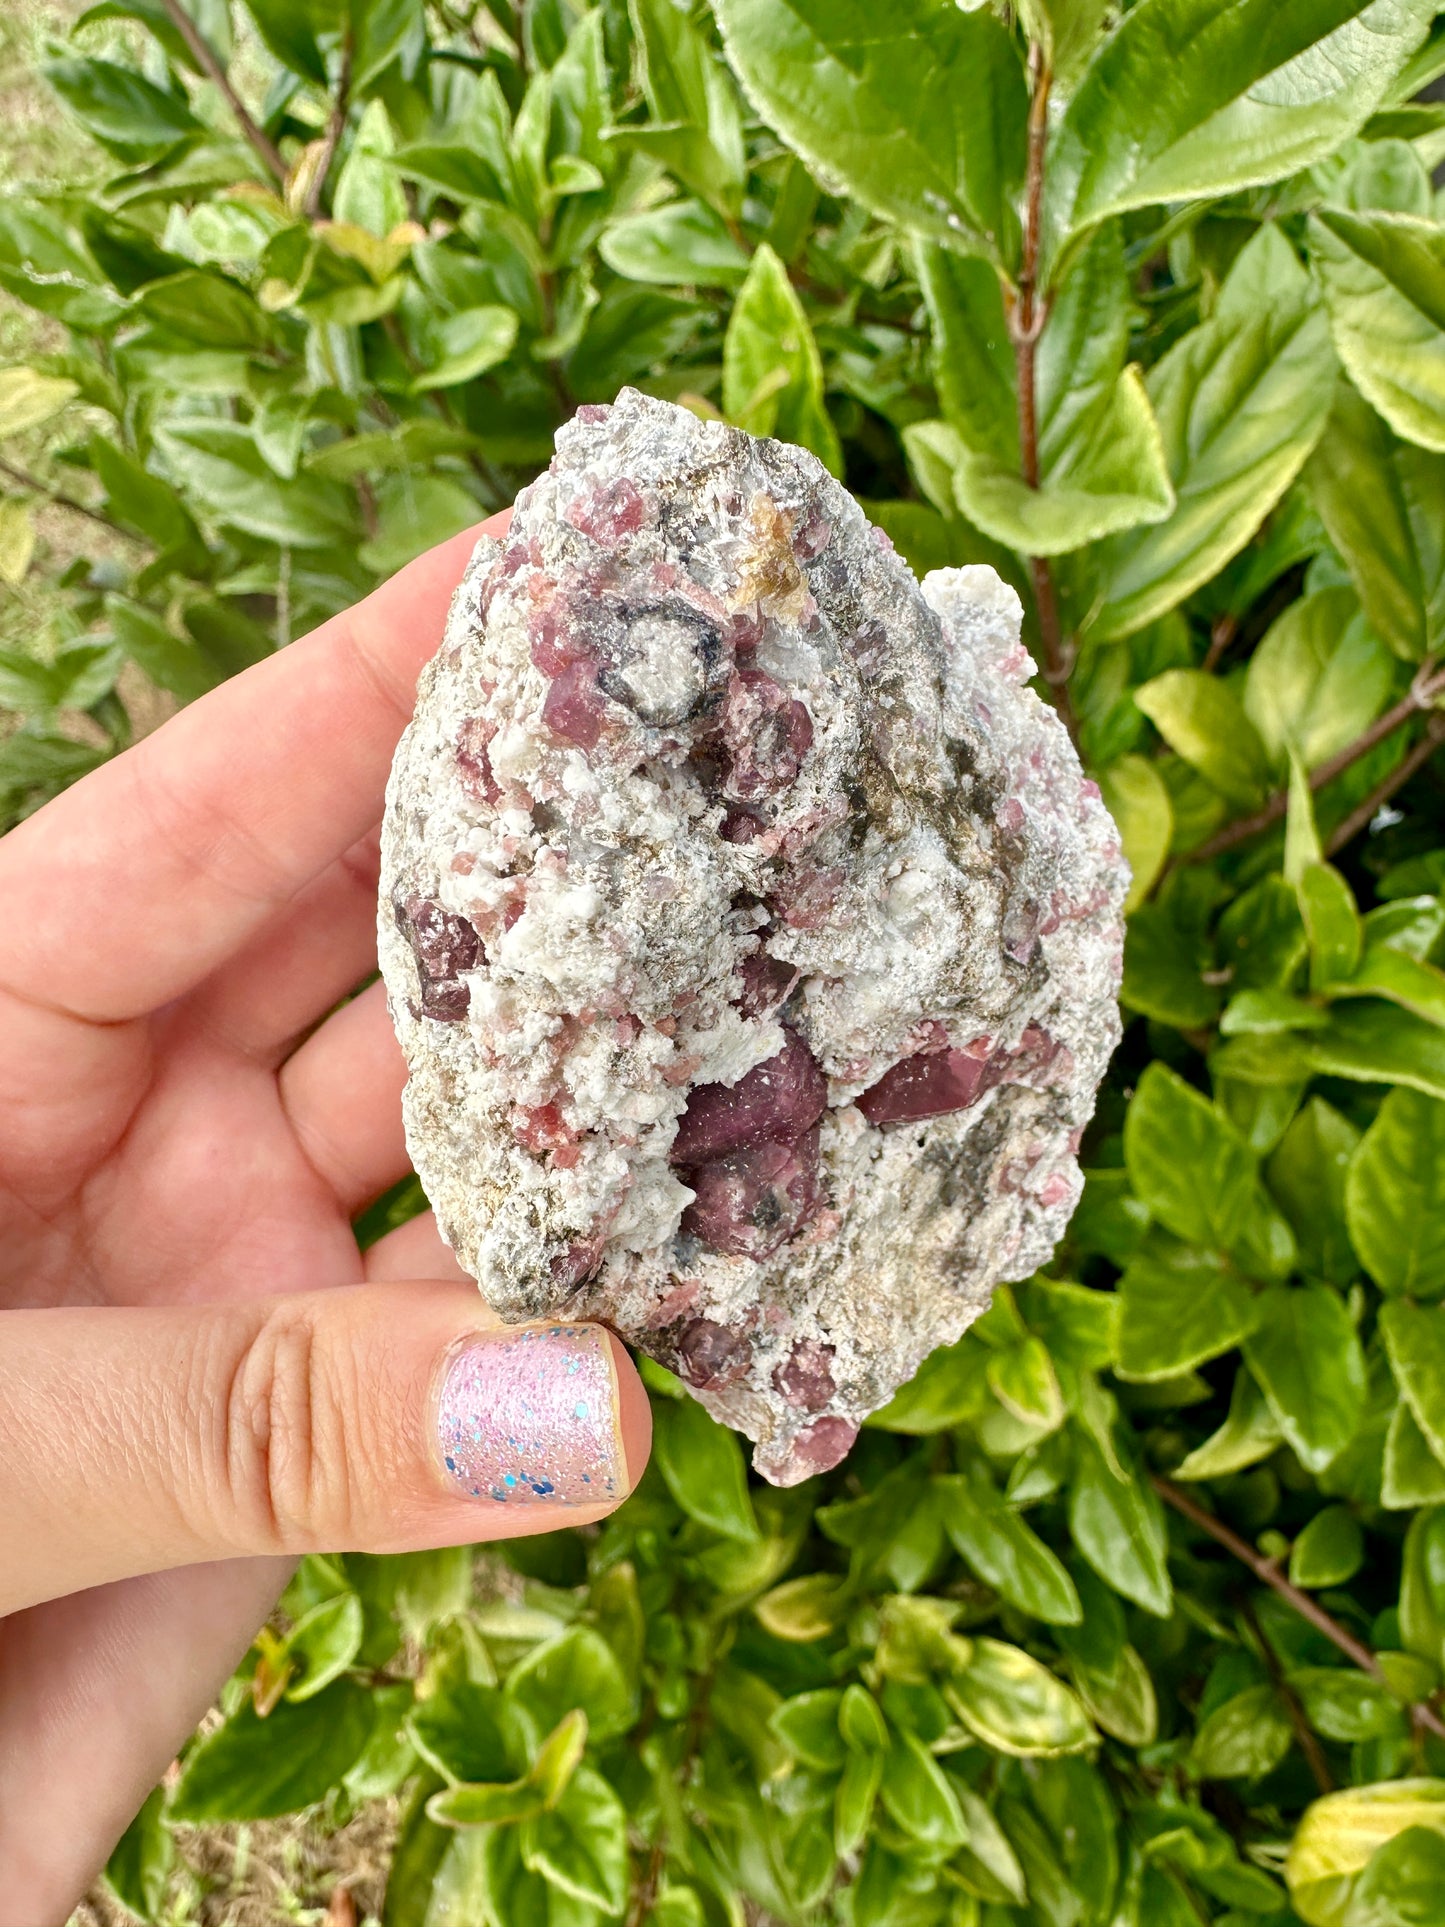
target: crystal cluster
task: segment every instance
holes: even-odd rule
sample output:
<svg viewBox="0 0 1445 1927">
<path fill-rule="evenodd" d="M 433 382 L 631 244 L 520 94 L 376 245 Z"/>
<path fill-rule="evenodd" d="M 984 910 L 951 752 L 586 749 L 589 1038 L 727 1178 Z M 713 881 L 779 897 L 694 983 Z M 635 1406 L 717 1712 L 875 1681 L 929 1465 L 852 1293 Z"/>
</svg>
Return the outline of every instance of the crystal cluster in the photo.
<svg viewBox="0 0 1445 1927">
<path fill-rule="evenodd" d="M 410 1149 L 446 1237 L 504 1318 L 601 1319 L 677 1373 L 715 1415 L 751 1435 L 762 1475 L 786 1485 L 837 1463 L 867 1415 L 987 1306 L 995 1282 L 1024 1277 L 1048 1257 L 1078 1197 L 1078 1141 L 1115 1040 L 1126 869 L 1115 829 L 1053 711 L 1029 690 L 1018 599 L 987 567 L 937 571 L 920 584 L 813 456 L 626 390 L 612 407 L 584 407 L 559 433 L 552 467 L 520 496 L 506 542 L 479 543 L 397 753 L 387 801 L 379 930 L 382 968 L 410 1072 L 404 1105 Z"/>
</svg>

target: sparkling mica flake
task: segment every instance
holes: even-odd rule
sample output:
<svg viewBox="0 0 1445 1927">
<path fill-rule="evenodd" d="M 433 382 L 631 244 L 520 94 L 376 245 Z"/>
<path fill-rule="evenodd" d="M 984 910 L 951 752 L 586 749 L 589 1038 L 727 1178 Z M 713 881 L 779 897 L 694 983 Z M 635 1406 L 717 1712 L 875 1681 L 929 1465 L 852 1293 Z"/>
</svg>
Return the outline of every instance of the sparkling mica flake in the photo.
<svg viewBox="0 0 1445 1927">
<path fill-rule="evenodd" d="M 439 1397 L 438 1426 L 445 1469 L 467 1495 L 507 1503 L 591 1504 L 615 1497 L 623 1482 L 621 1446 L 617 1430 L 614 1369 L 607 1335 L 596 1327 L 554 1324 L 479 1335 L 458 1351 L 447 1366 Z"/>
</svg>

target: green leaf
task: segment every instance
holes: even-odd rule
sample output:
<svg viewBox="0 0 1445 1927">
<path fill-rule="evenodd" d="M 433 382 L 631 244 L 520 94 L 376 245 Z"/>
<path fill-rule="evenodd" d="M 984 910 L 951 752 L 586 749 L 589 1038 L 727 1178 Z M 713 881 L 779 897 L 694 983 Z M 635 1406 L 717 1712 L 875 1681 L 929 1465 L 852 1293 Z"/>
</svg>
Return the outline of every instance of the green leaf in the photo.
<svg viewBox="0 0 1445 1927">
<path fill-rule="evenodd" d="M 818 1771 L 836 1771 L 842 1768 L 849 1751 L 839 1730 L 839 1710 L 843 1695 L 840 1689 L 828 1688 L 803 1693 L 783 1702 L 771 1715 L 770 1726 L 792 1756 Z"/>
<path fill-rule="evenodd" d="M 1062 1563 L 1019 1513 L 1003 1500 L 983 1466 L 974 1461 L 965 1475 L 935 1478 L 934 1489 L 940 1496 L 945 1529 L 956 1550 L 974 1572 L 1016 1607 L 1050 1624 L 1075 1625 L 1082 1616 L 1077 1590 Z"/>
<path fill-rule="evenodd" d="M 606 230 L 599 241 L 599 254 L 615 273 L 637 281 L 668 285 L 730 286 L 746 277 L 751 259 L 714 211 L 697 200 L 681 200 L 619 219 Z"/>
<path fill-rule="evenodd" d="M 857 1851 L 867 1838 L 886 1764 L 885 1756 L 881 1751 L 849 1752 L 844 1761 L 834 1800 L 833 1851 L 840 1857 Z"/>
<path fill-rule="evenodd" d="M 1392 1412 L 1386 1437 L 1382 1477 L 1382 1503 L 1387 1509 L 1408 1510 L 1445 1501 L 1445 1464 L 1436 1458 L 1405 1401 L 1401 1398 Z"/>
<path fill-rule="evenodd" d="M 1374 996 L 1383 998 L 1439 1027 L 1445 1026 L 1445 973 L 1433 966 L 1390 946 L 1368 947 L 1362 959 L 1347 981 L 1332 983 L 1329 987 L 1332 997 Z"/>
<path fill-rule="evenodd" d="M 343 1678 L 302 1704 L 281 1701 L 264 1721 L 257 1717 L 248 1699 L 222 1726 L 199 1740 L 188 1754 L 169 1809 L 173 1819 L 197 1822 L 252 1820 L 293 1812 L 322 1799 L 356 1761 L 371 1737 L 374 1716 L 373 1695 L 357 1684 Z"/>
<path fill-rule="evenodd" d="M 1277 770 L 1287 767 L 1290 750 L 1296 751 L 1306 770 L 1315 768 L 1347 745 L 1387 705 L 1395 675 L 1390 653 L 1367 627 L 1351 589 L 1336 585 L 1294 601 L 1272 625 L 1250 658 L 1242 704 Z"/>
<path fill-rule="evenodd" d="M 201 269 L 192 269 L 152 282 L 135 298 L 138 310 L 179 340 L 209 347 L 247 352 L 266 348 L 274 342 L 274 325 L 247 290 L 224 275 Z"/>
<path fill-rule="evenodd" d="M 1232 1125 L 1212 1103 L 1161 1062 L 1155 1061 L 1142 1074 L 1125 1120 L 1124 1151 L 1133 1188 L 1159 1222 L 1190 1243 L 1224 1250 L 1238 1237 L 1255 1185 L 1256 1162 Z"/>
<path fill-rule="evenodd" d="M 1353 893 L 1340 872 L 1326 863 L 1306 863 L 1298 882 L 1299 901 L 1310 947 L 1310 988 L 1319 992 L 1351 977 L 1359 963 L 1362 944 L 1362 931 Z"/>
<path fill-rule="evenodd" d="M 488 304 L 432 318 L 422 333 L 419 344 L 424 366 L 410 381 L 410 391 L 417 394 L 455 386 L 470 381 L 508 358 L 518 334 L 518 317 L 510 308 Z"/>
<path fill-rule="evenodd" d="M 303 473 L 288 481 L 274 475 L 246 427 L 217 419 L 173 419 L 158 437 L 171 470 L 208 513 L 221 522 L 268 541 L 295 548 L 328 546 L 356 539 L 356 516 L 349 492 L 317 476 Z"/>
<path fill-rule="evenodd" d="M 1018 230 L 1012 202 L 1022 174 L 1027 97 L 1021 63 L 1007 29 L 987 10 L 968 12 L 930 0 L 902 0 L 883 18 L 865 0 L 721 0 L 717 10 L 729 59 L 763 118 L 823 177 L 840 180 L 866 207 L 961 252 L 1006 259 L 1013 255 Z"/>
<path fill-rule="evenodd" d="M 729 418 L 755 435 L 773 435 L 811 449 L 834 474 L 841 474 L 841 453 L 836 432 L 824 408 L 822 365 L 809 323 L 781 261 L 767 243 L 760 244 L 732 311 L 723 350 L 723 406 Z"/>
<path fill-rule="evenodd" d="M 732 218 L 740 212 L 747 169 L 739 104 L 731 79 L 686 11 L 666 0 L 630 0 L 630 11 L 639 59 L 640 76 L 651 113 L 651 125 L 613 129 L 613 133 L 659 158 L 678 179 Z"/>
<path fill-rule="evenodd" d="M 1271 1455 L 1283 1437 L 1280 1426 L 1262 1391 L 1246 1368 L 1235 1371 L 1228 1416 L 1219 1429 L 1186 1457 L 1171 1475 L 1176 1479 L 1186 1481 L 1219 1478 L 1241 1470 Z"/>
<path fill-rule="evenodd" d="M 1288 1674 L 1288 1684 L 1299 1699 L 1311 1724 L 1327 1738 L 1348 1743 L 1387 1737 L 1402 1737 L 1407 1727 L 1401 1707 L 1383 1684 L 1352 1668 L 1316 1666 L 1296 1669 Z"/>
<path fill-rule="evenodd" d="M 1389 1092 L 1353 1157 L 1346 1182 L 1345 1205 L 1350 1236 L 1363 1264 L 1383 1292 L 1433 1301 L 1445 1296 L 1445 1103 L 1404 1088 Z"/>
<path fill-rule="evenodd" d="M 982 1413 L 988 1403 L 987 1354 L 968 1334 L 951 1346 L 941 1347 L 927 1357 L 914 1375 L 868 1423 L 880 1429 L 915 1435 L 931 1435 Z"/>
<path fill-rule="evenodd" d="M 1166 906 L 1153 902 L 1142 905 L 1130 918 L 1126 934 L 1121 1000 L 1130 1008 L 1166 1024 L 1189 1030 L 1210 1024 L 1217 1015 L 1221 999 L 1217 986 L 1204 980 L 1203 971 L 1212 970 L 1213 960 L 1208 947 L 1192 932 L 1181 929 Z"/>
<path fill-rule="evenodd" d="M 1379 1324 L 1394 1375 L 1415 1421 L 1434 1455 L 1445 1463 L 1445 1309 L 1392 1299 L 1380 1307 Z"/>
<path fill-rule="evenodd" d="M 1307 1285 L 1299 1287 L 1273 1287 L 1263 1295 L 1257 1329 L 1243 1341 L 1250 1369 L 1264 1391 L 1282 1433 L 1309 1471 L 1320 1473 L 1352 1438 L 1364 1415 L 1366 1375 L 1358 1334 L 1340 1297 L 1326 1285 Z"/>
<path fill-rule="evenodd" d="M 1289 1577 L 1294 1586 L 1315 1589 L 1345 1584 L 1359 1570 L 1364 1558 L 1363 1531 L 1354 1514 L 1344 1505 L 1327 1506 L 1314 1516 L 1295 1540 L 1290 1554 Z"/>
<path fill-rule="evenodd" d="M 944 419 L 969 449 L 1017 469 L 1019 453 L 1014 364 L 998 273 L 988 262 L 937 244 L 921 243 L 916 250 L 919 280 L 929 311 L 935 379 Z"/>
<path fill-rule="evenodd" d="M 689 1517 L 730 1539 L 751 1540 L 759 1535 L 737 1434 L 719 1424 L 691 1397 L 654 1408 L 654 1456 L 673 1499 Z"/>
<path fill-rule="evenodd" d="M 99 58 L 66 57 L 44 63 L 45 77 L 89 133 L 109 151 L 125 162 L 145 162 L 159 158 L 182 141 L 198 138 L 204 130 L 179 92 L 165 92 L 132 68 Z"/>
<path fill-rule="evenodd" d="M 522 1659 L 507 1679 L 505 1694 L 508 1704 L 517 1709 L 537 1737 L 556 1732 L 568 1715 L 579 1709 L 584 1713 L 592 1739 L 603 1743 L 628 1730 L 636 1716 L 635 1699 L 609 1644 L 591 1627 L 576 1625 Z"/>
<path fill-rule="evenodd" d="M 1135 702 L 1172 748 L 1196 769 L 1214 789 L 1243 810 L 1258 806 L 1270 783 L 1270 756 L 1230 685 L 1198 669 L 1171 669 L 1135 690 Z"/>
<path fill-rule="evenodd" d="M 501 1782 L 511 1779 L 513 1771 L 503 1724 L 504 1704 L 499 1690 L 463 1679 L 450 1681 L 414 1706 L 409 1724 L 417 1748 L 436 1769 L 456 1782 Z"/>
<path fill-rule="evenodd" d="M 1102 603 L 1090 632 L 1103 640 L 1128 634 L 1172 608 L 1219 570 L 1248 540 L 1297 475 L 1323 431 L 1331 403 L 1334 360 L 1326 318 L 1306 274 L 1278 229 L 1266 225 L 1236 258 L 1210 318 L 1185 334 L 1151 370 L 1146 383 L 1163 442 L 1177 507 L 1162 523 L 1109 539 L 1099 553 Z"/>
<path fill-rule="evenodd" d="M 1425 36 L 1434 8 L 1427 0 L 1238 0 L 1222 9 L 1212 0 L 1143 0 L 1127 16 L 1093 62 L 1066 114 L 1051 160 L 1051 187 L 1060 219 L 1077 230 L 1116 212 L 1160 202 L 1219 196 L 1307 168 L 1357 131 L 1386 97 L 1391 82 Z"/>
<path fill-rule="evenodd" d="M 1123 1479 L 1117 1476 L 1094 1439 L 1081 1435 L 1077 1441 L 1077 1461 L 1069 1493 L 1069 1527 L 1077 1547 L 1090 1566 L 1115 1590 L 1157 1616 L 1167 1617 L 1173 1608 L 1173 1592 L 1167 1568 L 1167 1535 L 1161 1505 L 1151 1489 L 1127 1466 Z"/>
<path fill-rule="evenodd" d="M 385 238 L 408 217 L 407 199 L 393 164 L 396 143 L 385 105 L 377 98 L 368 103 L 355 130 L 347 157 L 339 173 L 332 196 L 332 215 L 339 221 L 353 224 L 379 238 Z"/>
<path fill-rule="evenodd" d="M 1344 1927 L 1351 1881 L 1381 1848 L 1401 1834 L 1426 1829 L 1445 1832 L 1445 1780 L 1414 1778 L 1349 1788 L 1317 1799 L 1307 1808 L 1295 1832 L 1284 1868 L 1293 1908 L 1310 1927 Z M 1391 1915 L 1378 1911 L 1367 1918 L 1385 1927 Z M 1413 1915 L 1421 1924 L 1429 1919 L 1428 1912 Z"/>
<path fill-rule="evenodd" d="M 67 379 L 41 373 L 30 367 L 17 366 L 0 369 L 0 441 L 40 425 L 53 418 L 79 393 L 77 384 Z"/>
<path fill-rule="evenodd" d="M 1406 1651 L 1428 1661 L 1437 1670 L 1445 1659 L 1445 1509 L 1433 1507 L 1418 1513 L 1410 1522 L 1403 1549 L 1398 1614 L 1401 1640 Z"/>
<path fill-rule="evenodd" d="M 1234 1348 L 1254 1328 L 1259 1316 L 1258 1300 L 1238 1277 L 1206 1254 L 1183 1250 L 1164 1256 L 1138 1255 L 1129 1264 L 1118 1284 L 1122 1304 L 1117 1371 L 1126 1379 L 1144 1382 L 1165 1380 Z"/>
<path fill-rule="evenodd" d="M 1275 1768 L 1289 1749 L 1293 1735 L 1287 1711 L 1274 1685 L 1261 1683 L 1236 1694 L 1210 1713 L 1196 1732 L 1189 1756 L 1191 1768 L 1204 1779 L 1255 1778 Z"/>
<path fill-rule="evenodd" d="M 1306 486 L 1333 543 L 1345 561 L 1371 626 L 1397 655 L 1414 662 L 1445 647 L 1445 458 L 1400 440 L 1348 384 L 1340 385 L 1322 442 L 1306 471 Z"/>
<path fill-rule="evenodd" d="M 922 1743 L 914 1734 L 898 1734 L 885 1758 L 880 1788 L 882 1804 L 894 1823 L 909 1837 L 946 1850 L 963 1844 L 968 1834 L 954 1786 Z"/>
<path fill-rule="evenodd" d="M 122 1905 L 148 1922 L 158 1919 L 163 1908 L 174 1855 L 174 1840 L 166 1819 L 166 1795 L 164 1787 L 157 1787 L 150 1793 L 113 1850 L 104 1870 L 104 1881 Z"/>
<path fill-rule="evenodd" d="M 297 1621 L 285 1639 L 285 1655 L 299 1667 L 299 1675 L 287 1689 L 285 1697 L 294 1703 L 314 1698 L 351 1666 L 362 1646 L 364 1614 L 361 1601 L 354 1593 L 344 1593 L 311 1609 Z"/>
<path fill-rule="evenodd" d="M 1169 793 L 1152 762 L 1141 755 L 1126 755 L 1097 774 L 1106 806 L 1117 825 L 1132 879 L 1124 910 L 1131 913 L 1147 898 L 1167 859 L 1173 832 L 1173 816 Z"/>
<path fill-rule="evenodd" d="M 995 1351 L 988 1360 L 986 1378 L 990 1389 L 1009 1413 L 1025 1424 L 1051 1431 L 1063 1422 L 1065 1408 L 1056 1372 L 1046 1346 L 1036 1336 L 1027 1335 Z"/>
<path fill-rule="evenodd" d="M 543 1876 L 549 1885 L 612 1916 L 623 1914 L 629 1890 L 627 1820 L 621 1801 L 607 1780 L 591 1766 L 579 1765 L 555 1807 L 523 1823 L 520 1839 L 521 1856 L 528 1869 Z"/>
<path fill-rule="evenodd" d="M 1306 1069 L 1368 1083 L 1395 1083 L 1445 1099 L 1445 1031 L 1409 1013 L 1372 999 L 1333 1008 L 1329 1026 L 1299 1038 L 1295 1045 L 1299 1063 Z"/>
<path fill-rule="evenodd" d="M 1346 1205 L 1347 1176 L 1361 1138 L 1352 1124 L 1322 1098 L 1312 1097 L 1294 1118 L 1268 1165 L 1268 1186 L 1288 1217 L 1297 1241 L 1301 1265 L 1308 1274 L 1339 1286 L 1351 1283 L 1358 1269 L 1347 1226 Z"/>
<path fill-rule="evenodd" d="M 14 588 L 24 581 L 34 555 L 36 532 L 32 504 L 12 499 L 0 501 L 0 580 Z"/>
<path fill-rule="evenodd" d="M 1445 227 L 1409 213 L 1377 210 L 1363 213 L 1325 206 L 1310 221 L 1312 255 L 1322 277 L 1336 350 L 1355 385 L 1400 436 L 1427 448 L 1445 452 Z"/>
<path fill-rule="evenodd" d="M 994 1750 L 1020 1757 L 1048 1757 L 1083 1750 L 1095 1743 L 1094 1729 L 1076 1695 L 1042 1664 L 1019 1647 L 989 1638 L 974 1639 L 969 1658 L 955 1669 L 944 1692 L 950 1704 L 973 1734 Z"/>
<path fill-rule="evenodd" d="M 377 532 L 357 550 L 361 562 L 381 576 L 389 575 L 426 550 L 477 523 L 483 514 L 475 497 L 459 483 L 442 475 L 390 475 L 376 492 Z"/>
<path fill-rule="evenodd" d="M 1014 548 L 1037 555 L 1060 555 L 1117 532 L 1162 521 L 1176 505 L 1157 424 L 1140 372 L 1132 366 L 1123 371 L 1108 406 L 1077 440 L 1066 446 L 1036 489 L 991 455 L 965 450 L 954 478 L 960 511 L 987 535 Z"/>
</svg>

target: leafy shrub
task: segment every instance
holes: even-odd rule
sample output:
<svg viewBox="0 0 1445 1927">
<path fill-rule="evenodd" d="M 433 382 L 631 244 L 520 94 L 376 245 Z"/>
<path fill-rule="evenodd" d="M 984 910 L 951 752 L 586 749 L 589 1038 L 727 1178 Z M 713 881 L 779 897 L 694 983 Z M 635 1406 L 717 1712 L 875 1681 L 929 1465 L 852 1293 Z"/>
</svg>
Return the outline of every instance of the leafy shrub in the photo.
<svg viewBox="0 0 1445 1927">
<path fill-rule="evenodd" d="M 522 1592 L 479 1604 L 467 1553 L 308 1560 L 169 1792 L 155 1794 L 111 1866 L 115 1888 L 142 1912 L 160 1908 L 173 1821 L 252 1817 L 403 1793 L 387 1921 L 588 1927 L 607 1918 L 697 1927 L 760 1917 L 872 1927 L 1191 1927 L 1200 1920 L 1362 1927 L 1436 1918 L 1445 1881 L 1445 1093 L 1445 834 L 1432 758 L 1445 726 L 1445 220 L 1429 174 L 1445 152 L 1445 116 L 1416 96 L 1445 66 L 1432 0 L 1019 1 L 1016 18 L 931 0 L 717 0 L 716 14 L 664 0 L 457 0 L 103 0 L 46 64 L 55 92 L 113 162 L 103 180 L 0 200 L 0 285 L 64 329 L 65 347 L 0 375 L 0 571 L 25 576 L 37 501 L 78 502 L 126 534 L 128 563 L 65 566 L 51 634 L 0 662 L 0 689 L 23 721 L 0 747 L 3 805 L 13 819 L 128 739 L 123 662 L 184 702 L 350 602 L 410 555 L 502 504 L 546 457 L 557 422 L 628 381 L 815 448 L 919 567 L 986 559 L 1019 588 L 1045 678 L 1118 817 L 1135 874 L 1123 996 L 1131 1024 L 1084 1149 L 1089 1183 L 1065 1248 L 899 1393 L 837 1473 L 788 1493 L 750 1486 L 739 1444 L 656 1370 L 656 1460 L 639 1492 L 606 1527 L 509 1548 Z M 369 1213 L 363 1236 L 415 1207 L 414 1186 Z"/>
</svg>

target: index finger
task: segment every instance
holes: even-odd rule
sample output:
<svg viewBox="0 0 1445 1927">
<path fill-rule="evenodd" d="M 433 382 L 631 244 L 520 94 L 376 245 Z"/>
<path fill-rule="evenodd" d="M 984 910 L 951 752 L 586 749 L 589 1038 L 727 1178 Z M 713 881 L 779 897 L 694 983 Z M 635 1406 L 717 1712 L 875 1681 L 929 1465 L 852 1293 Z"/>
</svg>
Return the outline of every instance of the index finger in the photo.
<svg viewBox="0 0 1445 1927">
<path fill-rule="evenodd" d="M 74 786 L 0 841 L 0 897 L 7 909 L 0 935 L 0 986 L 32 1002 L 101 1023 L 131 1019 L 175 998 L 203 979 L 292 896 L 379 820 L 390 759 L 413 707 L 417 674 L 440 644 L 449 603 L 479 534 L 502 535 L 510 510 L 420 556 L 358 605 L 194 703 L 141 743 Z"/>
</svg>

